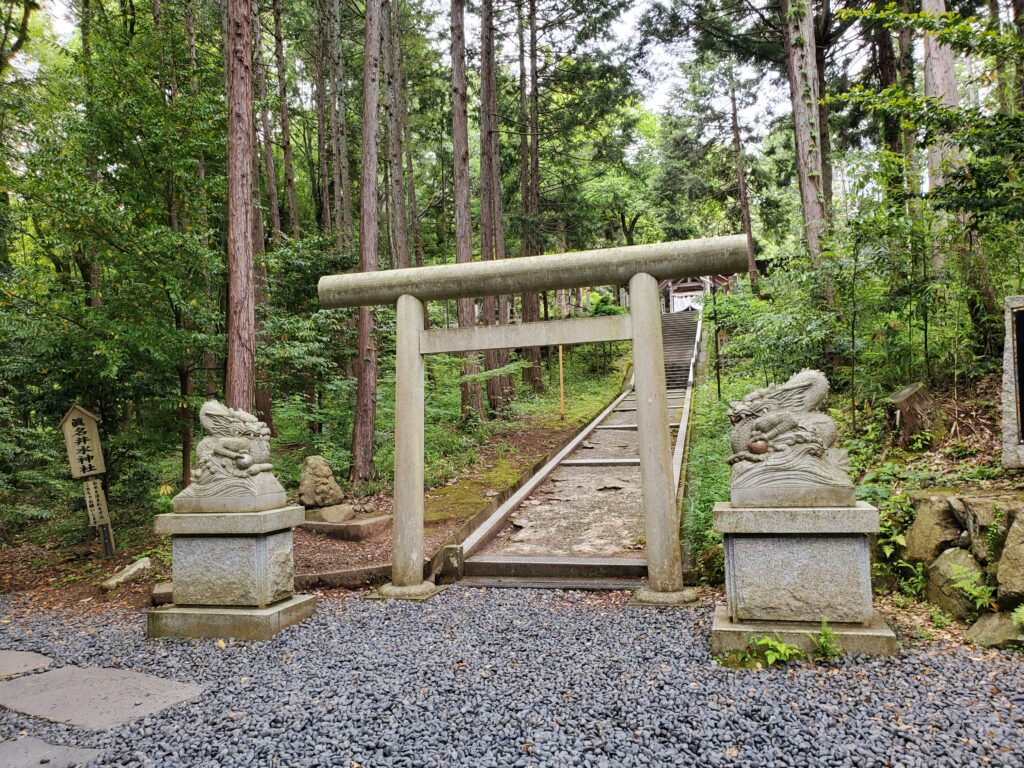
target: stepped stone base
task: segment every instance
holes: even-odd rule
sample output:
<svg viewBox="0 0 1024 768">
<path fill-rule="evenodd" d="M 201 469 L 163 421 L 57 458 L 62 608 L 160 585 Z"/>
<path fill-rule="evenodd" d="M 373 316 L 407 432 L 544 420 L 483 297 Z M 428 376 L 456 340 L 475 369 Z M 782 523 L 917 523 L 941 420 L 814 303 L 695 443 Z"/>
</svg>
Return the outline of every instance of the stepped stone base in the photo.
<svg viewBox="0 0 1024 768">
<path fill-rule="evenodd" d="M 263 608 L 222 607 L 173 605 L 149 610 L 147 621 L 147 633 L 149 638 L 172 637 L 201 639 L 228 637 L 247 640 L 268 640 L 282 630 L 311 616 L 316 609 L 316 598 L 311 595 L 297 595 Z"/>
<path fill-rule="evenodd" d="M 711 639 L 711 653 L 716 654 L 746 649 L 752 636 L 776 636 L 783 642 L 800 647 L 806 654 L 814 650 L 813 640 L 820 631 L 820 623 L 777 621 L 731 621 L 727 607 L 719 604 L 715 611 Z M 884 656 L 896 655 L 898 649 L 897 638 L 879 613 L 875 612 L 867 624 L 829 624 L 845 653 Z"/>
<path fill-rule="evenodd" d="M 164 589 L 160 599 L 171 599 L 174 603 L 148 612 L 148 633 L 150 637 L 187 637 L 191 638 L 228 637 L 256 640 L 268 639 L 281 629 L 309 616 L 315 608 L 315 599 L 309 596 L 294 596 L 293 527 L 304 520 L 304 509 L 299 505 L 259 511 L 157 515 L 155 527 L 157 532 L 171 534 L 173 587 L 169 596 Z"/>
</svg>

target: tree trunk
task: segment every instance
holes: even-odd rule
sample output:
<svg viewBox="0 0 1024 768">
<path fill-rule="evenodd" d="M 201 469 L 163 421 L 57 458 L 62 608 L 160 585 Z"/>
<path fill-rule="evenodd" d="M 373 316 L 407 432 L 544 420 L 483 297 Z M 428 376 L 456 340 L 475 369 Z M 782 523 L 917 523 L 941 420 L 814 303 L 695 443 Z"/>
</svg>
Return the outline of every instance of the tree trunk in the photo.
<svg viewBox="0 0 1024 768">
<path fill-rule="evenodd" d="M 827 230 L 825 206 L 826 198 L 823 186 L 822 146 L 818 104 L 820 97 L 813 17 L 805 5 L 791 10 L 790 0 L 781 0 L 780 13 L 790 89 L 798 174 L 804 221 L 804 233 L 812 265 L 817 269 L 821 262 L 821 241 Z"/>
<path fill-rule="evenodd" d="M 470 203 L 467 90 L 465 55 L 464 0 L 451 0 L 451 50 L 453 106 L 453 177 L 456 263 L 472 263 L 472 228 Z M 463 420 L 471 415 L 483 416 L 481 389 L 478 382 L 465 382 L 461 383 L 461 408 Z M 470 327 L 476 324 L 476 303 L 470 298 L 458 299 L 457 312 L 459 327 Z M 470 376 L 479 373 L 475 353 L 465 353 L 463 364 L 463 376 Z"/>
<path fill-rule="evenodd" d="M 331 186 L 330 171 L 328 162 L 327 135 L 328 127 L 326 113 L 327 93 L 325 93 L 326 75 L 324 66 L 325 60 L 324 21 L 320 3 L 317 3 L 317 27 L 315 41 L 313 48 L 313 72 L 314 76 L 313 89 L 317 130 L 317 151 L 319 175 L 319 197 L 314 202 L 319 204 L 319 223 L 322 231 L 330 231 L 333 227 L 330 192 Z"/>
<path fill-rule="evenodd" d="M 85 295 L 86 307 L 94 308 L 102 305 L 101 286 L 101 268 L 96 250 L 92 245 L 79 249 L 80 253 L 75 257 L 82 279 Z M 85 91 L 85 114 L 88 121 L 93 111 L 93 83 L 91 45 L 92 8 L 89 0 L 81 0 L 80 30 Z M 99 173 L 93 148 L 88 146 L 85 153 L 86 176 L 92 184 L 99 184 Z"/>
<path fill-rule="evenodd" d="M 1015 101 L 1015 111 L 1020 112 L 1024 107 L 1024 56 L 1017 56 L 1015 63 L 1015 84 L 1016 88 Z M 1024 43 L 1024 0 L 1011 0 L 1012 19 L 1018 40 Z"/>
<path fill-rule="evenodd" d="M 275 49 L 280 117 L 282 156 L 283 160 L 290 233 L 292 238 L 296 239 L 300 238 L 300 226 L 298 212 L 295 176 L 290 129 L 287 84 L 287 70 L 282 29 L 282 0 L 273 0 Z"/>
<path fill-rule="evenodd" d="M 260 121 L 262 132 L 262 142 L 264 166 L 267 181 L 268 203 L 271 227 L 271 239 L 275 246 L 279 246 L 281 242 L 281 223 L 275 163 L 273 152 L 273 138 L 269 108 L 267 104 L 268 91 L 266 67 L 262 51 L 262 36 L 257 9 L 254 21 L 257 80 L 258 96 L 260 103 Z"/>
<path fill-rule="evenodd" d="M 346 103 L 346 81 L 344 52 L 342 46 L 342 25 L 340 0 L 333 0 L 332 49 L 332 81 L 333 85 L 332 104 L 333 113 L 335 182 L 336 187 L 340 181 L 340 191 L 336 191 L 336 207 L 340 207 L 340 221 L 338 243 L 339 249 L 351 248 L 355 238 L 353 220 L 352 193 L 349 167 L 348 114 Z M 335 211 L 336 221 L 339 214 Z"/>
<path fill-rule="evenodd" d="M 414 266 L 423 266 L 424 258 L 424 251 L 421 232 L 420 214 L 417 202 L 411 135 L 411 129 L 407 118 L 405 124 L 405 148 L 409 214 L 414 255 Z"/>
<path fill-rule="evenodd" d="M 484 0 L 481 7 L 480 136 L 480 235 L 482 260 L 489 261 L 495 259 L 495 241 L 493 188 L 492 184 L 494 160 L 490 135 L 493 115 L 490 109 L 490 91 L 492 87 L 494 60 L 493 37 L 493 0 Z M 504 406 L 504 387 L 498 376 L 487 378 L 486 387 L 491 417 L 501 413 Z M 487 326 L 497 325 L 497 309 L 495 296 L 484 296 L 482 303 L 483 320 Z M 484 352 L 485 371 L 493 371 L 500 367 L 497 350 L 490 349 Z"/>
<path fill-rule="evenodd" d="M 925 95 L 939 100 L 942 105 L 955 108 L 959 104 L 953 50 L 948 46 L 938 42 L 934 33 L 925 33 L 923 41 L 924 59 L 923 66 Z M 931 145 L 928 149 L 928 172 L 929 178 L 928 191 L 933 191 L 944 184 L 944 168 L 958 163 L 961 157 L 960 153 L 949 143 L 942 142 Z M 937 15 L 946 13 L 945 0 L 921 0 L 921 12 Z"/>
<path fill-rule="evenodd" d="M 386 31 L 384 43 L 385 68 L 387 72 L 388 154 L 390 182 L 389 191 L 395 261 L 396 267 L 407 268 L 411 266 L 409 244 L 403 149 L 407 118 L 404 101 L 403 86 L 404 74 L 402 70 L 400 45 L 401 37 L 399 10 L 397 0 L 387 0 L 384 10 L 384 24 Z"/>
<path fill-rule="evenodd" d="M 829 0 L 822 3 L 822 9 L 815 35 L 815 54 L 818 100 L 817 104 L 820 158 L 822 175 L 821 182 L 824 212 L 827 219 L 832 204 L 833 170 L 831 154 L 830 109 L 826 99 L 826 71 L 827 63 L 826 56 L 829 44 L 828 37 L 830 33 L 832 21 L 831 6 Z"/>
<path fill-rule="evenodd" d="M 254 401 L 255 313 L 253 275 L 253 178 L 254 152 L 252 73 L 252 20 L 250 0 L 227 0 L 227 105 L 228 109 L 227 220 L 228 312 L 227 319 L 227 364 L 225 388 L 226 405 L 251 412 Z"/>
<path fill-rule="evenodd" d="M 896 54 L 891 30 L 876 22 L 871 27 L 872 35 L 877 54 L 879 83 L 880 88 L 884 89 L 897 85 L 898 81 L 898 74 Z M 895 115 L 883 114 L 882 119 L 882 138 L 889 152 L 899 154 L 902 149 L 902 139 L 899 120 Z M 884 9 L 885 5 L 882 0 L 875 0 L 875 10 L 880 11 Z"/>
<path fill-rule="evenodd" d="M 519 120 L 520 200 L 522 212 L 521 256 L 537 255 L 536 220 L 532 204 L 531 157 L 531 138 L 536 141 L 536 134 L 532 132 L 528 104 L 528 85 L 526 69 L 526 45 L 525 22 L 521 0 L 517 5 L 517 25 L 519 52 Z M 524 383 L 528 384 L 535 393 L 543 392 L 545 386 L 541 366 L 541 351 L 539 347 L 529 347 L 522 352 L 530 364 L 522 373 Z M 537 292 L 524 292 L 521 297 L 523 322 L 536 322 L 540 320 L 539 298 Z M 535 7 L 531 6 L 531 62 L 536 65 Z"/>
<path fill-rule="evenodd" d="M 179 381 L 179 401 L 178 410 L 181 433 L 181 478 L 182 488 L 187 488 L 191 481 L 191 458 L 194 433 L 192 408 L 189 402 L 192 392 L 192 381 L 189 366 L 179 364 L 176 368 Z"/>
<path fill-rule="evenodd" d="M 735 73 L 730 62 L 730 96 L 732 141 L 735 158 L 738 193 L 740 205 L 742 223 L 746 239 L 746 244 L 748 268 L 752 291 L 755 296 L 760 296 L 758 268 L 756 262 L 749 204 L 745 173 L 745 163 L 743 146 L 740 134 L 736 93 Z"/>
<path fill-rule="evenodd" d="M 381 0 L 366 0 L 365 15 L 361 165 L 360 188 L 361 197 L 360 216 L 360 271 L 371 272 L 378 270 L 378 249 L 379 245 L 377 181 L 378 167 L 377 137 L 379 125 L 381 26 Z M 374 330 L 374 313 L 371 307 L 360 307 L 358 317 L 358 351 L 356 409 L 352 441 L 351 481 L 363 483 L 370 481 L 374 475 L 373 458 L 377 384 L 377 353 Z"/>
</svg>

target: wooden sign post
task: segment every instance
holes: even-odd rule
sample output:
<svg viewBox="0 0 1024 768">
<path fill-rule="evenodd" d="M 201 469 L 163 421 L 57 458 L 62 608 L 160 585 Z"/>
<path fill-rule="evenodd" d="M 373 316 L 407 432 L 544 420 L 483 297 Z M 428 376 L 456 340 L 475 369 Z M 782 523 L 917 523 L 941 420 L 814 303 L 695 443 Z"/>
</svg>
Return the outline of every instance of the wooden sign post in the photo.
<svg viewBox="0 0 1024 768">
<path fill-rule="evenodd" d="M 75 404 L 67 411 L 61 423 L 73 479 L 87 478 L 83 484 L 90 526 L 97 528 L 102 541 L 105 555 L 109 557 L 114 554 L 114 544 L 107 503 L 100 476 L 106 471 L 98 431 L 98 416 Z"/>
</svg>

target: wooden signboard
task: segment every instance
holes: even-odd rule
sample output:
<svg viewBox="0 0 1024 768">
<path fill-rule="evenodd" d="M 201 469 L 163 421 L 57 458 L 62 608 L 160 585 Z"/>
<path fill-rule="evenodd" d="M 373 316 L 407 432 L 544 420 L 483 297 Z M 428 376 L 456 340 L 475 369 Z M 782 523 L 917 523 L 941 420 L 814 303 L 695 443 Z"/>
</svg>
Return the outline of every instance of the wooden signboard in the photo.
<svg viewBox="0 0 1024 768">
<path fill-rule="evenodd" d="M 102 475 L 106 470 L 97 427 L 99 419 L 93 413 L 75 404 L 67 411 L 61 423 L 73 479 L 88 478 L 83 485 L 90 527 L 96 528 L 101 538 L 105 555 L 109 557 L 115 553 L 111 522 L 102 480 L 95 476 Z"/>
<path fill-rule="evenodd" d="M 76 479 L 105 473 L 105 464 L 102 452 L 97 425 L 99 420 L 95 415 L 78 405 L 73 405 L 63 417 L 61 424 L 71 468 L 72 477 Z"/>
<path fill-rule="evenodd" d="M 102 479 L 90 479 L 83 482 L 83 489 L 85 496 L 90 528 L 110 524 L 109 514 L 104 491 L 102 485 Z"/>
</svg>

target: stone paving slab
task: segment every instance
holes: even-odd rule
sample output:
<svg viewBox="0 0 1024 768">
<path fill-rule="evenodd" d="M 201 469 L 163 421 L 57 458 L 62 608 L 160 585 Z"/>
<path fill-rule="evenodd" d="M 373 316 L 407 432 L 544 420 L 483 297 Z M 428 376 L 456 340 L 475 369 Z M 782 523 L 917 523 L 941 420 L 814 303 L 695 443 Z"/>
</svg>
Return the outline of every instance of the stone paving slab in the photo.
<svg viewBox="0 0 1024 768">
<path fill-rule="evenodd" d="M 202 686 L 175 682 L 150 675 L 120 669 L 84 668 L 69 666 L 35 675 L 31 675 L 0 683 L 0 706 L 23 714 L 94 730 L 105 730 L 195 699 L 204 690 Z"/>
<path fill-rule="evenodd" d="M 42 765 L 52 768 L 72 768 L 86 764 L 98 757 L 102 752 L 99 750 L 53 745 L 36 738 L 29 736 L 15 740 L 0 742 L 0 765 L 4 768 L 37 768 Z"/>
<path fill-rule="evenodd" d="M 510 517 L 511 526 L 486 549 L 487 554 L 607 557 L 637 557 L 643 555 L 644 524 L 638 466 L 563 466 L 556 470 Z"/>
<path fill-rule="evenodd" d="M 31 652 L 0 650 L 0 679 L 48 668 L 51 659 L 41 654 Z"/>
</svg>

